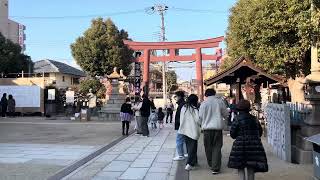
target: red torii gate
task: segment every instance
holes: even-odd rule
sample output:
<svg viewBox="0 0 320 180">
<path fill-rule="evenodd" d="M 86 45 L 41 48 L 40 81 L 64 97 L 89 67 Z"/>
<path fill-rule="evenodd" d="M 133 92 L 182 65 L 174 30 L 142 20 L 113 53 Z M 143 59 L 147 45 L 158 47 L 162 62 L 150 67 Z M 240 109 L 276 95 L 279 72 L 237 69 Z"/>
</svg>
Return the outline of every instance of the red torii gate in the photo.
<svg viewBox="0 0 320 180">
<path fill-rule="evenodd" d="M 220 61 L 222 54 L 220 49 L 212 54 L 208 55 L 200 52 L 202 48 L 215 48 L 219 47 L 219 45 L 224 39 L 223 35 L 220 37 L 203 40 L 188 41 L 168 42 L 138 42 L 126 40 L 123 42 L 130 48 L 134 50 L 134 51 L 138 51 L 142 52 L 141 56 L 133 61 L 139 62 L 143 62 L 143 84 L 148 88 L 149 80 L 149 66 L 150 62 L 169 61 L 196 61 L 196 78 L 198 85 L 198 94 L 200 99 L 203 99 L 203 79 L 202 64 L 202 60 L 213 60 Z M 169 50 L 169 56 L 155 56 L 150 54 L 150 50 Z M 176 52 L 180 49 L 195 49 L 197 53 L 190 55 L 177 55 Z"/>
</svg>

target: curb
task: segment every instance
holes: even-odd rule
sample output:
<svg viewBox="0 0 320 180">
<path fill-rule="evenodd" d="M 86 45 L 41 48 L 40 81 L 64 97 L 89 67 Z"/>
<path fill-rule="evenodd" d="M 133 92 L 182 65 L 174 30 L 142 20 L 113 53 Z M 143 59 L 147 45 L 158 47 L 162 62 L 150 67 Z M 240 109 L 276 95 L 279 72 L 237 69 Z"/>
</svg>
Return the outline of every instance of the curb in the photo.
<svg viewBox="0 0 320 180">
<path fill-rule="evenodd" d="M 179 161 L 177 167 L 176 173 L 175 176 L 175 180 L 189 180 L 189 172 L 184 169 L 185 167 L 185 161 Z"/>
<path fill-rule="evenodd" d="M 121 136 L 121 137 L 115 140 L 108 144 L 104 145 L 95 151 L 77 161 L 70 165 L 62 169 L 52 176 L 47 179 L 48 180 L 59 180 L 65 177 L 70 174 L 74 171 L 88 162 L 101 154 L 115 145 L 124 139 L 128 137 L 129 136 Z M 132 131 L 129 135 L 133 134 L 136 131 Z"/>
</svg>

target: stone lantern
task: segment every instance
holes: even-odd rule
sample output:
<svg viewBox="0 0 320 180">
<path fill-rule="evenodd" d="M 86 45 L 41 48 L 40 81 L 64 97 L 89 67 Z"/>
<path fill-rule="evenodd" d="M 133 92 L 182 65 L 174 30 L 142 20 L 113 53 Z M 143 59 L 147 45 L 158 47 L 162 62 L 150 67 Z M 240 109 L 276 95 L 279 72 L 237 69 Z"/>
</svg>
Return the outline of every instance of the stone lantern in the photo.
<svg viewBox="0 0 320 180">
<path fill-rule="evenodd" d="M 120 85 L 119 81 L 124 77 L 117 72 L 117 68 L 115 67 L 113 71 L 114 72 L 109 75 L 107 75 L 108 79 L 111 81 L 112 89 L 111 93 L 107 102 L 101 109 L 99 112 L 99 120 L 110 121 L 119 120 L 119 114 L 121 109 L 121 105 L 125 102 L 126 95 L 123 93 L 119 92 L 119 85 Z"/>
</svg>

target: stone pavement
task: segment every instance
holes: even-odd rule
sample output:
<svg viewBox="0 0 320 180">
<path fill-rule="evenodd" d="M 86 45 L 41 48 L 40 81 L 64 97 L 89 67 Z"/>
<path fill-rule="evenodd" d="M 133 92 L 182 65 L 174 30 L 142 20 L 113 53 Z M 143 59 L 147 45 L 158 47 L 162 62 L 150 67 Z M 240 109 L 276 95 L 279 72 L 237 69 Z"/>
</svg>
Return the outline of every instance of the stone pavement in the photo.
<svg viewBox="0 0 320 180">
<path fill-rule="evenodd" d="M 43 180 L 53 175 L 60 170 L 70 165 L 99 148 L 103 145 L 108 144 L 121 137 L 121 122 L 96 122 L 92 121 L 83 123 L 81 122 L 75 122 L 68 120 L 46 120 L 45 118 L 29 117 L 18 117 L 16 118 L 0 118 L 0 180 Z"/>
<path fill-rule="evenodd" d="M 6 179 L 10 180 L 19 179 L 44 179 L 60 169 L 71 164 L 74 161 L 83 157 L 87 155 L 91 152 L 95 150 L 94 146 L 67 145 L 38 144 L 14 144 L 0 143 L 0 163 L 1 175 L 0 179 Z"/>
<path fill-rule="evenodd" d="M 172 125 L 167 125 L 166 127 L 160 130 L 150 130 L 150 137 L 142 137 L 134 134 L 123 140 L 111 148 L 66 177 L 63 179 L 70 180 L 85 180 L 89 179 L 98 180 L 113 180 L 117 179 L 124 180 L 173 180 L 175 176 L 177 164 L 171 160 L 175 154 L 175 133 Z"/>
<path fill-rule="evenodd" d="M 263 142 L 267 155 L 269 168 L 269 172 L 265 173 L 256 173 L 256 179 L 261 180 L 311 180 L 311 176 L 313 173 L 313 169 L 312 165 L 304 165 L 288 163 L 281 160 L 274 156 L 272 152 L 271 147 L 266 143 L 266 139 L 263 137 Z M 233 141 L 229 136 L 224 135 L 224 142 L 222 150 L 222 167 L 221 174 L 216 175 L 212 175 L 210 170 L 207 164 L 204 149 L 203 143 L 202 136 L 200 137 L 198 145 L 198 159 L 200 167 L 195 170 L 190 172 L 189 176 L 189 180 L 213 180 L 211 179 L 218 180 L 239 180 L 237 170 L 228 168 L 227 164 L 231 149 Z"/>
</svg>

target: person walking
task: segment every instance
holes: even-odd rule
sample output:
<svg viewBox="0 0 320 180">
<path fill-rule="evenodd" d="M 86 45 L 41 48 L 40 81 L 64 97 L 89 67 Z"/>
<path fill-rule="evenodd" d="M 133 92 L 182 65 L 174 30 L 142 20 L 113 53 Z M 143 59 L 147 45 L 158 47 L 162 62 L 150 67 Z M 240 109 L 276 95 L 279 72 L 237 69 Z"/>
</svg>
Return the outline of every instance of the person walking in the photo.
<svg viewBox="0 0 320 180">
<path fill-rule="evenodd" d="M 162 129 L 164 125 L 162 124 L 164 124 L 164 120 L 165 114 L 163 113 L 163 109 L 160 107 L 159 107 L 157 115 L 158 118 L 159 128 Z"/>
<path fill-rule="evenodd" d="M 229 115 L 228 122 L 228 126 L 232 126 L 231 125 L 234 120 L 236 112 L 236 107 L 235 100 L 232 96 L 229 101 L 229 107 L 228 105 Z"/>
<path fill-rule="evenodd" d="M 176 111 L 175 118 L 175 130 L 179 130 L 180 124 L 180 118 L 181 110 L 185 103 L 184 96 L 185 98 L 185 95 L 183 91 L 177 91 L 175 94 L 178 106 Z M 175 161 L 185 160 L 184 149 L 185 140 L 183 135 L 178 133 L 177 131 L 176 140 L 176 147 L 178 155 L 172 159 Z"/>
<path fill-rule="evenodd" d="M 15 113 L 15 107 L 16 105 L 15 100 L 11 94 L 8 96 L 8 102 L 7 100 L 8 108 L 7 106 L 8 111 L 8 115 L 11 117 L 14 117 Z"/>
<path fill-rule="evenodd" d="M 131 121 L 133 118 L 133 113 L 131 105 L 130 99 L 128 96 L 126 99 L 126 102 L 122 104 L 120 114 L 120 118 L 122 122 L 122 135 L 128 135 L 129 127 L 129 125 Z"/>
<path fill-rule="evenodd" d="M 149 120 L 151 124 L 151 128 L 153 129 L 157 129 L 157 124 L 156 126 L 158 119 L 158 115 L 155 110 L 156 109 L 152 109 L 151 112 L 150 117 L 149 115 Z"/>
<path fill-rule="evenodd" d="M 222 99 L 215 96 L 216 92 L 214 89 L 207 89 L 205 92 L 206 100 L 202 102 L 200 107 L 199 114 L 201 123 L 201 127 L 204 135 L 203 138 L 207 162 L 211 169 L 213 174 L 217 174 L 220 172 L 221 164 L 221 159 L 222 157 L 221 150 L 223 143 L 223 138 L 222 131 L 224 124 L 224 119 L 227 119 L 229 113 L 225 104 Z"/>
<path fill-rule="evenodd" d="M 168 120 L 170 116 L 170 123 L 172 123 L 173 117 L 174 106 L 171 99 L 170 100 L 169 102 L 166 106 L 166 114 L 167 112 L 166 119 L 166 123 L 168 123 Z"/>
<path fill-rule="evenodd" d="M 250 102 L 246 100 L 240 100 L 236 107 L 236 108 L 239 113 L 232 124 L 230 132 L 230 136 L 235 140 L 233 144 L 229 159 L 228 166 L 230 168 L 238 169 L 239 175 L 241 180 L 254 180 L 254 172 L 268 172 L 268 166 L 266 154 L 263 145 L 261 141 L 262 132 L 262 128 L 258 120 L 253 116 L 249 113 L 250 109 Z"/>
<path fill-rule="evenodd" d="M 135 117 L 136 121 L 136 125 L 135 128 L 137 132 L 136 134 L 139 135 L 143 134 L 142 133 L 142 119 L 140 109 L 142 107 L 142 103 L 139 96 L 137 96 L 136 95 L 134 104 L 132 108 L 132 109 L 134 112 Z"/>
<path fill-rule="evenodd" d="M 154 104 L 148 99 L 147 95 L 144 94 L 143 96 L 142 105 L 140 109 L 141 117 L 142 120 L 141 125 L 142 135 L 146 137 L 150 136 L 149 135 L 148 121 L 150 114 L 151 109 L 155 109 Z"/>
<path fill-rule="evenodd" d="M 182 107 L 180 117 L 180 126 L 178 132 L 180 134 L 184 135 L 185 140 L 187 148 L 188 155 L 187 162 L 185 169 L 186 170 L 188 171 L 194 169 L 194 168 L 197 163 L 197 152 L 198 140 L 200 136 L 200 126 L 201 124 L 199 115 L 198 104 L 198 98 L 195 94 L 191 94 L 188 98 L 186 104 Z"/>
<path fill-rule="evenodd" d="M 7 109 L 8 104 L 7 95 L 8 94 L 4 93 L 2 98 L 1 99 L 0 103 L 1 105 L 2 110 L 1 113 L 2 117 L 6 117 Z"/>
</svg>

